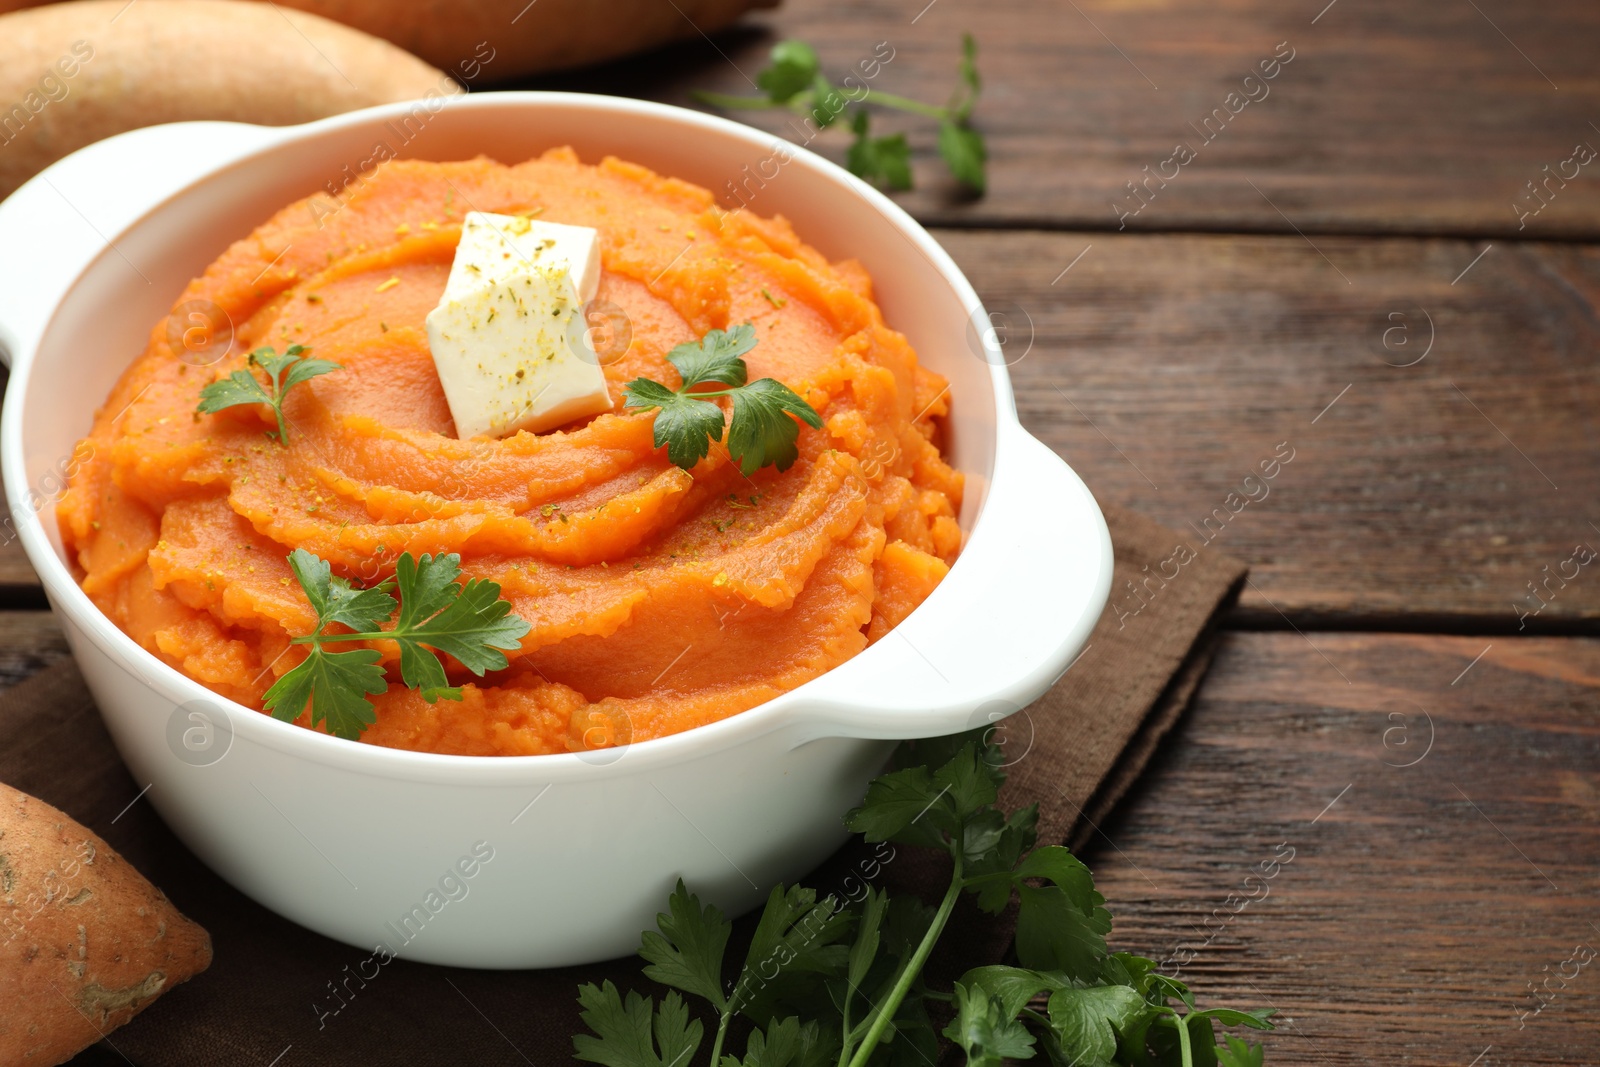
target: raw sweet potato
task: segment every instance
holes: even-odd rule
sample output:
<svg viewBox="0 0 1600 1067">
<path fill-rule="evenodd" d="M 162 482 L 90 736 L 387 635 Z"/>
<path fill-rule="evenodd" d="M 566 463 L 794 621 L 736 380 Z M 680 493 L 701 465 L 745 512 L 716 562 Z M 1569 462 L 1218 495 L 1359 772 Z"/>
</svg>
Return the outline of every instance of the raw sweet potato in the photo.
<svg viewBox="0 0 1600 1067">
<path fill-rule="evenodd" d="M 690 39 L 725 28 L 750 9 L 776 6 L 779 0 L 676 0 L 675 4 L 655 0 L 399 0 L 281 0 L 294 7 L 313 12 L 386 39 L 448 70 L 471 56 L 480 41 L 495 49 L 495 58 L 485 75 L 492 81 L 581 66 L 621 57 L 674 41 Z"/>
<path fill-rule="evenodd" d="M 168 899 L 99 838 L 56 808 L 7 786 L 0 785 L 0 1067 L 58 1064 L 132 1018 L 166 990 L 205 969 L 211 961 L 211 941 L 206 931 L 180 914 Z"/>
<path fill-rule="evenodd" d="M 445 69 L 455 70 L 460 62 L 484 59 L 478 48 L 483 43 L 496 56 L 486 75 L 496 81 L 605 61 L 725 28 L 747 10 L 777 6 L 779 0 L 598 0 L 300 0 L 278 0 L 282 4 L 325 17 L 388 40 Z M 41 0 L 0 0 L 0 11 L 32 6 Z"/>
<path fill-rule="evenodd" d="M 85 145 L 132 128 L 185 120 L 230 120 L 272 125 L 300 123 L 379 103 L 460 92 L 455 80 L 384 41 L 304 12 L 234 0 L 77 0 L 0 16 L 0 198 L 53 161 Z"/>
</svg>

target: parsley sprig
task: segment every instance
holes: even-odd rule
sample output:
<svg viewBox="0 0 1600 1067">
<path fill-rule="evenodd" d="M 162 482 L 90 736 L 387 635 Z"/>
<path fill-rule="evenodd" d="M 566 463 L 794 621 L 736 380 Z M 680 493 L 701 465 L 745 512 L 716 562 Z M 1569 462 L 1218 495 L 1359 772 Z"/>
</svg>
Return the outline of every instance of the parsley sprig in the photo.
<svg viewBox="0 0 1600 1067">
<path fill-rule="evenodd" d="M 284 399 L 289 389 L 304 381 L 342 368 L 340 364 L 306 357 L 307 347 L 293 344 L 280 357 L 272 347 L 258 348 L 249 354 L 247 361 L 250 367 L 259 366 L 266 373 L 269 385 L 264 386 L 248 367 L 234 372 L 228 377 L 209 384 L 202 389 L 197 411 L 208 414 L 241 405 L 267 404 L 275 415 L 278 428 L 276 434 L 268 433 L 280 443 L 287 443 L 287 428 L 282 408 Z"/>
<path fill-rule="evenodd" d="M 460 558 L 458 554 L 423 555 L 419 561 L 408 552 L 398 557 L 395 576 L 371 588 L 356 588 L 348 580 L 332 575 L 330 564 L 305 549 L 295 549 L 287 559 L 318 618 L 312 633 L 293 640 L 312 647 L 308 658 L 280 678 L 264 695 L 264 704 L 275 718 L 293 722 L 310 702 L 313 727 L 326 721 L 328 733 L 355 741 L 376 718 L 369 696 L 386 692 L 389 683 L 378 650 L 367 648 L 338 652 L 327 650 L 329 644 L 381 640 L 398 643 L 402 680 L 432 704 L 440 699 L 462 700 L 461 688 L 450 686 L 437 652 L 449 654 L 479 677 L 508 665 L 503 650 L 515 648 L 531 627 L 501 598 L 499 584 L 481 578 L 458 584 Z M 323 633 L 333 623 L 347 627 L 351 633 Z M 381 628 L 394 617 L 393 628 Z"/>
<path fill-rule="evenodd" d="M 954 178 L 980 194 L 986 189 L 986 148 L 984 139 L 969 121 L 983 84 L 976 65 L 977 45 L 971 34 L 964 34 L 958 85 L 945 105 L 935 105 L 872 88 L 850 91 L 834 86 L 823 74 L 815 49 L 799 40 L 780 41 L 771 50 L 769 65 L 758 74 L 756 84 L 768 95 L 751 97 L 702 91 L 692 94 L 698 101 L 730 110 L 785 108 L 811 118 L 820 129 L 833 124 L 847 111 L 852 111 L 850 126 L 856 137 L 847 154 L 846 165 L 853 174 L 896 190 L 911 189 L 910 146 L 904 133 L 872 138 L 866 103 L 937 120 L 939 152 Z"/>
<path fill-rule="evenodd" d="M 635 379 L 624 388 L 626 408 L 638 410 L 657 408 L 652 439 L 656 447 L 667 447 L 669 461 L 687 471 L 708 454 L 710 441 L 721 440 L 726 424 L 728 450 L 746 477 L 770 463 L 785 472 L 797 459 L 799 426 L 791 415 L 820 430 L 821 416 L 804 400 L 776 379 L 764 378 L 748 383 L 748 366 L 741 357 L 758 343 L 752 323 L 744 323 L 727 330 L 710 330 L 700 342 L 688 342 L 675 347 L 666 357 L 679 372 L 683 383 L 677 391 L 648 378 Z M 724 395 L 735 401 L 731 423 L 725 423 L 724 412 L 713 400 Z M 708 384 L 723 384 L 723 389 L 705 389 Z"/>
<path fill-rule="evenodd" d="M 1006 813 L 994 806 L 1004 776 L 999 750 L 977 734 L 915 742 L 901 751 L 919 763 L 874 779 L 862 804 L 846 816 L 846 825 L 869 841 L 932 848 L 950 855 L 952 877 L 937 909 L 869 887 L 854 905 L 798 886 L 773 888 L 732 986 L 723 980 L 731 923 L 679 883 L 655 930 L 643 934 L 644 975 L 671 988 L 659 1008 L 634 991 L 623 997 L 613 983 L 581 986 L 579 1000 L 590 1033 L 574 1037 L 577 1058 L 611 1067 L 896 1067 L 940 1060 L 931 1012 L 950 1020 L 940 1032 L 964 1053 L 968 1067 L 992 1067 L 1045 1054 L 1053 1067 L 1261 1067 L 1263 1050 L 1228 1034 L 1219 1045 L 1216 1025 L 1272 1030 L 1271 1012 L 1200 1008 L 1186 984 L 1161 974 L 1152 960 L 1108 949 L 1111 918 L 1086 866 L 1062 846 L 1035 847 L 1037 807 Z M 972 894 L 983 911 L 998 914 L 1017 900 L 1016 965 L 989 965 L 969 969 L 947 991 L 930 987 L 922 969 L 962 894 Z M 707 1002 L 717 1022 L 709 1060 L 696 1060 L 705 1032 L 680 993 Z M 724 1053 L 736 1016 L 752 1025 L 743 1057 Z"/>
</svg>

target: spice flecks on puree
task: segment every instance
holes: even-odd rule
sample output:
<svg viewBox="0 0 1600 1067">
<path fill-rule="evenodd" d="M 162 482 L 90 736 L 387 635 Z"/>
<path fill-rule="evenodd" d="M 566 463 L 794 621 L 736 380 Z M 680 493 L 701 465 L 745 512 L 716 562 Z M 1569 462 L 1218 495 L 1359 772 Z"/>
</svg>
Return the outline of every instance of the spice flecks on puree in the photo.
<svg viewBox="0 0 1600 1067">
<path fill-rule="evenodd" d="M 58 508 L 63 534 L 87 594 L 140 645 L 220 694 L 258 708 L 267 687 L 302 660 L 315 616 L 284 557 L 303 547 L 360 585 L 391 576 L 400 553 L 459 553 L 463 579 L 489 578 L 531 628 L 505 669 L 478 679 L 447 658 L 449 677 L 464 699 L 431 704 L 399 682 L 397 648 L 375 641 L 392 679 L 363 742 L 444 753 L 510 755 L 568 752 L 663 736 L 747 710 L 849 659 L 901 621 L 937 586 L 960 548 L 961 476 L 942 460 L 938 445 L 950 401 L 942 378 L 920 366 L 907 340 L 885 324 L 859 263 L 829 263 L 781 220 L 720 211 L 708 191 L 612 158 L 591 167 L 563 148 L 522 164 L 386 162 L 334 213 L 319 198 L 294 204 L 229 249 L 174 301 L 212 300 L 237 324 L 235 349 L 220 364 L 196 368 L 172 353 L 164 320 L 101 408 L 88 441 L 94 449 Z M 544 433 L 458 440 L 428 347 L 424 319 L 442 294 L 467 209 L 591 227 L 600 232 L 600 299 L 623 309 L 632 334 L 626 351 L 603 366 L 613 410 Z M 796 463 L 743 476 L 720 441 L 688 472 L 652 444 L 652 413 L 624 409 L 623 386 L 642 376 L 676 389 L 680 378 L 665 356 L 676 346 L 749 321 L 759 342 L 746 355 L 751 379 L 778 378 L 819 412 L 823 429 L 800 428 Z M 286 443 L 267 436 L 277 425 L 266 404 L 197 413 L 200 389 L 244 367 L 248 351 L 297 345 L 340 366 L 285 393 Z"/>
</svg>

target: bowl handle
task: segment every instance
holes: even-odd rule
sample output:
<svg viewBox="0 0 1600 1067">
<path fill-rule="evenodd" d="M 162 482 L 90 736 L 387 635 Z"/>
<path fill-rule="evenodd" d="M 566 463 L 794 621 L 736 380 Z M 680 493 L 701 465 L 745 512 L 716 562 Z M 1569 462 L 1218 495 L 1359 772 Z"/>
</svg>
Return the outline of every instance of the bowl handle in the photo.
<svg viewBox="0 0 1600 1067">
<path fill-rule="evenodd" d="M 1002 425 L 996 449 L 995 472 L 978 521 L 953 568 L 925 603 L 875 645 L 871 656 L 856 657 L 815 681 L 814 700 L 794 722 L 802 742 L 826 735 L 891 739 L 945 735 L 995 722 L 1024 708 L 1046 692 L 1079 657 L 1107 601 L 1112 577 L 1112 546 L 1104 517 L 1085 484 L 1059 456 L 1016 424 Z"/>
<path fill-rule="evenodd" d="M 91 144 L 57 161 L 0 202 L 0 360 L 9 368 L 15 353 L 33 350 L 62 295 L 93 259 L 109 247 L 115 250 L 117 238 L 136 220 L 200 176 L 269 143 L 279 132 L 268 127 L 226 122 L 184 122 L 137 129 Z"/>
</svg>

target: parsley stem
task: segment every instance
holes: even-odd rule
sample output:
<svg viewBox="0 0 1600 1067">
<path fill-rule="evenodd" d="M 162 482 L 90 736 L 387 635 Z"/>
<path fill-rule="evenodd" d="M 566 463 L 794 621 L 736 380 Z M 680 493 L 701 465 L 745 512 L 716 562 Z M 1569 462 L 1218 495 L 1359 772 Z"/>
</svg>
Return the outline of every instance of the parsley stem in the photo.
<svg viewBox="0 0 1600 1067">
<path fill-rule="evenodd" d="M 721 1052 L 729 1025 L 734 1013 L 730 1005 L 730 1009 L 721 1014 L 711 1053 L 710 1067 L 717 1067 L 720 1062 Z"/>
<path fill-rule="evenodd" d="M 280 366 L 275 372 L 263 366 L 272 384 L 272 399 L 270 405 L 276 418 L 278 429 L 277 439 L 280 445 L 286 445 L 287 439 L 287 432 L 282 407 L 284 397 L 281 381 L 282 374 L 285 368 Z"/>
<path fill-rule="evenodd" d="M 847 1067 L 851 1053 L 850 1034 L 852 1028 L 850 1016 L 850 1008 L 852 1000 L 857 991 L 854 987 L 847 987 L 841 1009 L 841 1047 L 838 1062 L 838 1067 Z"/>
<path fill-rule="evenodd" d="M 948 920 L 962 891 L 962 855 L 960 845 L 961 837 L 957 835 L 952 848 L 954 864 L 951 883 L 937 911 L 929 928 L 882 1005 L 878 1009 L 872 1025 L 851 1059 L 848 1067 L 865 1067 L 881 1038 L 923 967 Z"/>
<path fill-rule="evenodd" d="M 868 96 L 863 98 L 878 105 L 898 110 L 905 111 L 940 120 L 948 119 L 952 117 L 948 108 L 927 104 L 904 96 L 873 89 Z"/>
<path fill-rule="evenodd" d="M 358 633 L 326 635 L 319 635 L 321 640 L 333 642 L 365 641 L 378 640 L 393 640 L 410 632 L 397 627 L 395 630 Z"/>
<path fill-rule="evenodd" d="M 1012 871 L 1006 870 L 976 876 L 972 878 L 964 880 L 963 885 L 964 889 L 970 890 L 998 882 L 1010 882 L 1014 876 Z"/>
<path fill-rule="evenodd" d="M 765 97 L 744 96 L 706 91 L 691 92 L 691 97 L 698 102 L 729 110 L 778 109 L 790 109 L 805 112 L 807 103 L 814 103 L 814 94 L 807 91 L 790 100 L 780 101 Z M 870 90 L 863 95 L 855 96 L 844 90 L 839 90 L 839 95 L 852 102 L 869 101 L 881 106 L 939 120 L 955 119 L 955 109 L 929 104 L 901 95 L 878 90 Z M 797 100 L 801 106 L 796 107 Z"/>
<path fill-rule="evenodd" d="M 695 91 L 689 95 L 698 102 L 727 109 L 771 109 L 788 107 L 787 102 L 773 100 L 766 97 L 750 97 L 707 91 Z"/>
<path fill-rule="evenodd" d="M 1180 1045 L 1180 1051 L 1183 1067 L 1193 1067 L 1193 1062 L 1188 1025 L 1188 1015 L 1179 1015 L 1174 1009 L 1173 1016 L 1177 1026 Z"/>
<path fill-rule="evenodd" d="M 414 631 L 397 627 L 396 629 L 344 634 L 332 634 L 314 633 L 291 639 L 291 644 L 313 644 L 319 646 L 324 643 L 333 643 L 363 641 L 392 640 L 409 635 Z"/>
</svg>

